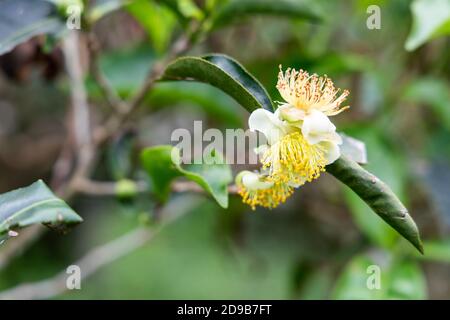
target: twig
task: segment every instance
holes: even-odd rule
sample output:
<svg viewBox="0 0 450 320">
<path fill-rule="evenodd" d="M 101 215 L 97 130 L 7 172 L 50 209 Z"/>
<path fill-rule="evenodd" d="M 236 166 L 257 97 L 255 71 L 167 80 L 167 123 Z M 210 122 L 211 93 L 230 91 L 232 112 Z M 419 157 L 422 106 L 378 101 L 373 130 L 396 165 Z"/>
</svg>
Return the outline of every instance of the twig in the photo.
<svg viewBox="0 0 450 320">
<path fill-rule="evenodd" d="M 100 89 L 103 95 L 107 102 L 114 111 L 120 114 L 125 113 L 128 108 L 126 103 L 120 98 L 114 89 L 110 84 L 108 80 L 101 70 L 99 63 L 99 46 L 98 41 L 94 33 L 90 32 L 88 46 L 90 54 L 90 68 L 92 75 Z"/>
<path fill-rule="evenodd" d="M 79 36 L 77 32 L 71 32 L 63 41 L 63 50 L 65 58 L 67 72 L 69 76 L 71 91 L 73 116 L 74 120 L 73 123 L 75 136 L 77 144 L 80 149 L 91 143 L 90 116 L 86 90 L 84 84 L 84 75 L 81 62 L 79 43 Z"/>
<path fill-rule="evenodd" d="M 117 194 L 117 183 L 108 181 L 95 181 L 87 179 L 80 179 L 74 187 L 77 192 L 83 194 L 98 196 L 113 196 Z M 172 183 L 171 189 L 173 192 L 180 193 L 190 192 L 199 193 L 204 193 L 204 191 L 197 183 L 190 181 L 176 181 Z M 136 181 L 135 184 L 136 184 L 137 192 L 141 193 L 150 191 L 149 187 L 145 181 Z M 228 187 L 228 192 L 231 194 L 237 194 L 237 188 L 234 184 Z"/>
<path fill-rule="evenodd" d="M 74 187 L 76 191 L 82 194 L 85 194 L 97 196 L 108 196 L 117 194 L 117 182 L 101 181 L 95 181 L 87 179 L 80 179 Z M 144 181 L 136 181 L 135 183 L 137 192 L 141 193 L 145 192 L 149 190 L 147 183 Z"/>
</svg>

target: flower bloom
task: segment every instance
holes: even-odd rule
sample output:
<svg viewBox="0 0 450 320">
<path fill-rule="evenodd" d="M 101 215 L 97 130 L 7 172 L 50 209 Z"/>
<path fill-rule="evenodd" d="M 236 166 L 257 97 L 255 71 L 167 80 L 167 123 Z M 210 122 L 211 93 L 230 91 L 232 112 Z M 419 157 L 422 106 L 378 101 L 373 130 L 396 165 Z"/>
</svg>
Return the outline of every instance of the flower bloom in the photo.
<svg viewBox="0 0 450 320">
<path fill-rule="evenodd" d="M 280 68 L 277 87 L 285 102 L 281 103 L 274 113 L 263 109 L 256 109 L 249 117 L 249 130 L 261 132 L 267 140 L 267 144 L 258 147 L 256 151 L 260 156 L 263 171 L 268 173 L 263 179 L 254 173 L 263 184 L 253 184 L 245 183 L 241 175 L 239 183 L 241 187 L 240 192 L 244 202 L 250 204 L 253 209 L 257 205 L 272 208 L 285 201 L 292 193 L 293 188 L 298 187 L 319 177 L 321 172 L 325 171 L 325 166 L 340 158 L 340 150 L 339 146 L 342 142 L 341 137 L 337 134 L 335 125 L 327 118 L 341 112 L 348 108 L 340 106 L 349 93 L 346 89 L 341 95 L 329 78 L 310 75 L 302 70 L 298 71 L 289 68 L 284 73 Z M 244 176 L 250 179 L 250 173 L 246 172 Z"/>
</svg>

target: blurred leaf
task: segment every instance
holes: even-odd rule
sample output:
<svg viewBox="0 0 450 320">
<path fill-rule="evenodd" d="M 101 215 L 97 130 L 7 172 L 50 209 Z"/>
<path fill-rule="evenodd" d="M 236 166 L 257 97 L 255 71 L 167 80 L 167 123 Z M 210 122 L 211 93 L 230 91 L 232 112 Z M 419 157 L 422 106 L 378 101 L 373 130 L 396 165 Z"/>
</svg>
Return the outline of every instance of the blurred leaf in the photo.
<svg viewBox="0 0 450 320">
<path fill-rule="evenodd" d="M 38 181 L 27 187 L 11 191 L 0 195 L 0 239 L 2 240 L 8 237 L 7 234 L 9 230 L 14 230 L 32 225 L 42 223 L 57 228 L 61 226 L 68 226 L 82 222 L 82 218 L 75 213 L 64 201 L 56 197 L 45 184 L 42 180 Z"/>
<path fill-rule="evenodd" d="M 411 102 L 428 104 L 432 108 L 438 117 L 442 120 L 446 127 L 450 129 L 450 98 L 449 83 L 443 79 L 428 77 L 430 78 L 420 78 L 410 83 L 406 88 L 403 94 L 404 99 Z"/>
<path fill-rule="evenodd" d="M 245 108 L 250 112 L 258 108 L 264 108 L 271 111 L 273 107 L 270 97 L 264 87 L 242 66 L 237 62 L 228 56 L 216 54 L 212 54 L 201 57 L 183 57 L 176 60 L 169 65 L 161 79 L 162 81 L 179 80 L 193 80 L 208 83 L 222 90 L 231 96 Z"/>
<path fill-rule="evenodd" d="M 203 12 L 197 6 L 193 0 L 177 0 L 178 4 L 179 11 L 183 14 L 184 17 L 197 19 L 198 20 L 202 20 L 204 16 Z"/>
<path fill-rule="evenodd" d="M 450 34 L 450 0 L 414 0 L 411 4 L 411 9 L 413 17 L 413 24 L 412 29 L 405 44 L 406 50 L 411 51 L 416 49 L 421 45 L 432 39 L 441 36 Z"/>
<path fill-rule="evenodd" d="M 203 13 L 197 6 L 193 0 L 156 0 L 156 2 L 166 6 L 174 13 L 177 15 L 182 24 L 186 24 L 189 19 L 192 18 L 199 20 L 203 19 Z"/>
<path fill-rule="evenodd" d="M 157 4 L 152 1 L 144 0 L 135 0 L 126 6 L 127 11 L 135 18 L 144 29 L 152 41 L 154 47 L 157 52 L 163 53 L 170 41 L 175 25 L 175 20 L 171 12 L 166 8 Z"/>
<path fill-rule="evenodd" d="M 108 163 L 111 174 L 115 180 L 125 179 L 130 175 L 132 167 L 132 155 L 135 144 L 136 133 L 132 131 L 128 131 L 115 138 L 111 144 L 108 149 L 107 156 Z"/>
<path fill-rule="evenodd" d="M 381 286 L 380 290 L 376 289 L 369 289 L 367 285 L 368 277 L 372 275 L 367 271 L 369 266 L 374 265 L 379 265 L 370 256 L 364 255 L 357 255 L 348 263 L 336 282 L 335 287 L 332 293 L 332 299 L 344 300 L 351 299 L 365 300 L 382 299 L 384 295 L 384 288 L 386 276 L 385 272 L 380 272 L 381 277 L 380 282 Z"/>
<path fill-rule="evenodd" d="M 325 52 L 327 53 L 319 57 L 319 62 L 317 66 L 315 66 L 314 71 L 319 74 L 324 74 L 336 76 L 343 75 L 353 72 L 364 72 L 373 68 L 373 61 L 365 55 L 348 52 L 344 53 Z"/>
<path fill-rule="evenodd" d="M 243 126 L 245 112 L 233 99 L 216 88 L 205 84 L 182 82 L 174 83 L 158 83 L 149 94 L 148 99 L 152 109 L 166 107 L 172 107 L 178 103 L 191 104 L 201 107 L 203 111 L 216 121 L 220 121 L 220 123 L 226 125 L 228 128 L 233 127 L 239 128 Z"/>
<path fill-rule="evenodd" d="M 425 255 L 418 255 L 420 259 L 448 263 L 450 263 L 450 238 L 440 240 L 424 241 L 424 249 L 426 253 Z"/>
<path fill-rule="evenodd" d="M 421 177 L 423 178 L 423 185 L 426 189 L 429 201 L 431 202 L 433 208 L 439 215 L 440 221 L 450 226 L 450 199 L 448 195 L 450 194 L 450 167 L 447 159 L 443 158 L 440 160 L 432 160 L 422 166 L 422 170 L 420 170 Z"/>
<path fill-rule="evenodd" d="M 209 155 L 204 164 L 191 164 L 181 167 L 180 162 L 180 150 L 169 145 L 164 145 L 144 149 L 141 154 L 141 163 L 153 183 L 154 190 L 157 195 L 162 201 L 166 201 L 169 195 L 171 182 L 178 177 L 184 177 L 196 183 L 208 193 L 225 209 L 228 205 L 228 185 L 232 180 L 231 170 L 228 165 L 224 163 L 222 156 L 217 152 L 214 151 Z M 213 164 L 205 164 L 213 162 Z"/>
<path fill-rule="evenodd" d="M 332 295 L 332 299 L 356 299 L 360 300 L 383 299 L 426 299 L 426 288 L 424 274 L 417 262 L 403 259 L 396 261 L 394 256 L 386 255 L 376 251 L 374 255 L 363 254 L 353 257 L 347 265 L 338 279 Z M 368 284 L 378 275 L 380 288 L 373 287 L 369 288 Z"/>
<path fill-rule="evenodd" d="M 233 0 L 228 2 L 219 9 L 214 16 L 212 24 L 212 28 L 216 28 L 221 27 L 234 21 L 249 16 L 260 14 L 267 15 L 272 15 L 290 18 L 294 18 L 305 19 L 316 22 L 321 20 L 321 17 L 311 8 L 312 6 L 311 2 L 307 1 L 302 1 L 280 0 L 275 1 L 269 0 Z"/>
<path fill-rule="evenodd" d="M 106 15 L 111 13 L 121 8 L 134 0 L 96 0 L 92 6 L 89 11 L 89 17 L 88 19 L 93 22 L 94 22 L 100 19 Z"/>
<path fill-rule="evenodd" d="M 395 262 L 389 273 L 389 289 L 386 293 L 386 299 L 410 299 L 417 300 L 426 298 L 426 281 L 423 272 L 416 261 L 405 260 L 403 261 Z"/>
<path fill-rule="evenodd" d="M 148 46 L 142 46 L 127 48 L 103 54 L 100 59 L 100 67 L 107 78 L 110 84 L 119 94 L 121 96 L 125 98 L 135 92 L 143 83 L 151 67 L 153 60 L 155 59 L 153 51 Z M 95 84 L 92 80 L 88 87 L 91 95 L 95 93 Z"/>
<path fill-rule="evenodd" d="M 32 0 L 4 0 L 0 2 L 0 55 L 12 50 L 16 46 L 30 39 L 31 37 L 42 34 L 55 34 L 65 30 L 65 25 L 63 20 L 58 14 L 56 7 L 51 3 L 46 1 Z"/>
<path fill-rule="evenodd" d="M 359 164 L 367 164 L 367 156 L 366 147 L 364 142 L 346 135 L 347 134 L 340 133 L 341 138 L 343 143 L 340 147 L 342 154 L 343 154 Z"/>
<path fill-rule="evenodd" d="M 379 179 L 359 166 L 357 163 L 343 155 L 337 161 L 327 166 L 327 171 L 350 188 L 363 200 L 385 221 L 413 245 L 423 254 L 423 249 L 418 229 L 415 223 L 409 214 L 407 209 L 403 205 L 391 189 Z"/>
</svg>

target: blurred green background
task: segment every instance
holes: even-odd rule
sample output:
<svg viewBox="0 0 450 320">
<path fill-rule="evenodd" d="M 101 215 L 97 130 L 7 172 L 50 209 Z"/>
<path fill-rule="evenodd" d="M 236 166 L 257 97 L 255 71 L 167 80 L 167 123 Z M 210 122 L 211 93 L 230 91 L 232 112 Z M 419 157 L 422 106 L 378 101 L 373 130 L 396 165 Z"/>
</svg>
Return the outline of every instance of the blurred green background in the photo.
<svg viewBox="0 0 450 320">
<path fill-rule="evenodd" d="M 165 228 L 151 243 L 102 269 L 82 283 L 82 288 L 56 297 L 62 299 L 348 299 L 450 299 L 450 125 L 449 54 L 448 19 L 437 25 L 438 16 L 450 6 L 449 1 L 364 0 L 342 1 L 302 1 L 323 16 L 323 21 L 315 22 L 286 15 L 255 15 L 215 30 L 192 50 L 191 55 L 213 52 L 225 53 L 240 61 L 267 89 L 274 100 L 281 99 L 275 87 L 279 64 L 330 76 L 337 87 L 350 89 L 349 104 L 351 108 L 333 119 L 339 130 L 366 143 L 369 162 L 366 168 L 388 183 L 410 210 L 425 241 L 425 256 L 421 257 L 355 195 L 329 175 L 303 187 L 284 205 L 272 211 L 259 209 L 253 212 L 232 195 L 229 209 L 225 210 L 205 196 L 189 194 L 173 195 L 166 211 L 185 212 L 182 218 Z M 43 51 L 41 59 L 26 56 L 34 39 L 1 58 L 0 95 L 0 192 L 28 184 L 37 178 L 50 178 L 52 166 L 64 140 L 64 115 L 69 94 L 57 46 L 49 52 Z M 0 271 L 0 288 L 5 289 L 25 281 L 35 281 L 49 277 L 62 270 L 93 247 L 115 238 L 151 217 L 154 202 L 145 194 L 131 201 L 120 201 L 112 197 L 77 196 L 72 205 L 85 221 L 65 236 L 49 232 Z M 103 17 L 94 27 L 102 46 L 101 66 L 116 90 L 125 98 L 136 91 L 156 59 L 164 54 L 168 45 L 182 27 L 169 9 L 154 2 L 138 0 Z M 192 129 L 194 120 L 202 120 L 211 128 L 247 128 L 248 113 L 233 100 L 217 89 L 198 83 L 160 83 L 148 96 L 131 132 L 137 146 L 147 146 L 170 143 L 171 130 L 182 127 Z M 116 141 L 104 150 L 102 165 L 94 175 L 100 180 L 120 179 L 120 149 L 116 144 L 124 137 L 119 131 Z M 381 290 L 369 290 L 366 285 L 367 266 L 380 265 L 382 276 Z M 378 5 L 381 10 L 381 29 L 369 30 L 366 25 L 369 5 Z M 87 79 L 91 102 L 101 109 L 104 104 L 92 79 Z M 125 176 L 135 177 L 141 174 L 133 164 Z M 198 1 L 200 8 L 206 1 Z"/>
</svg>

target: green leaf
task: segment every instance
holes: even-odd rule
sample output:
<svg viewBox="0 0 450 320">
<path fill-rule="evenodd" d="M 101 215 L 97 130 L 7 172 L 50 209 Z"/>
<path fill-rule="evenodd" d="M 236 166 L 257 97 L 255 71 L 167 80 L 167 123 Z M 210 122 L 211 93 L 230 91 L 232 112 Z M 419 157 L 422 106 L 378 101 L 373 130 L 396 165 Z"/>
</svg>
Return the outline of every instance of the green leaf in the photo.
<svg viewBox="0 0 450 320">
<path fill-rule="evenodd" d="M 242 66 L 235 60 L 225 55 L 215 54 L 211 54 L 203 57 L 183 57 L 176 60 L 169 65 L 165 71 L 161 79 L 162 81 L 181 80 L 192 80 L 207 83 L 220 89 L 232 97 L 250 112 L 258 108 L 263 108 L 269 110 L 273 110 L 272 102 L 265 88 Z"/>
<path fill-rule="evenodd" d="M 151 1 L 145 0 L 135 0 L 126 7 L 127 11 L 136 19 L 146 32 L 152 42 L 155 49 L 158 53 L 164 52 L 170 42 L 176 21 L 172 13 L 165 7 L 159 5 Z"/>
<path fill-rule="evenodd" d="M 372 153 L 367 157 L 371 160 L 365 165 L 365 169 L 370 171 L 388 184 L 396 195 L 402 199 L 404 194 L 404 182 L 403 174 L 396 157 L 382 142 L 379 134 L 376 130 L 371 129 L 367 130 L 358 130 L 354 132 L 357 136 L 362 138 L 370 150 L 378 150 Z M 344 198 L 353 216 L 353 220 L 360 230 L 370 239 L 372 243 L 385 248 L 392 248 L 398 239 L 398 234 L 378 216 L 372 214 L 371 209 L 359 196 L 349 189 L 344 189 Z M 348 156 L 344 151 L 343 154 Z"/>
<path fill-rule="evenodd" d="M 38 181 L 27 187 L 11 191 L 0 195 L 0 238 L 6 238 L 9 230 L 15 230 L 19 228 L 23 228 L 31 225 L 40 223 L 59 228 L 75 224 L 82 222 L 82 218 L 75 213 L 64 201 L 55 196 L 42 180 Z"/>
<path fill-rule="evenodd" d="M 437 37 L 450 34 L 450 1 L 446 0 L 414 0 L 411 4 L 411 9 L 413 17 L 413 22 L 412 29 L 405 44 L 405 50 L 412 51 L 428 41 Z"/>
<path fill-rule="evenodd" d="M 141 154 L 141 164 L 149 176 L 153 184 L 154 191 L 161 201 L 166 201 L 169 195 L 171 183 L 176 177 L 183 177 L 196 183 L 204 190 L 208 193 L 225 209 L 228 205 L 228 185 L 232 180 L 232 176 L 231 171 L 228 165 L 224 163 L 222 156 L 214 150 L 203 159 L 204 164 L 192 164 L 180 166 L 180 149 L 167 145 L 163 145 L 144 149 Z"/>
<path fill-rule="evenodd" d="M 41 34 L 55 34 L 65 30 L 65 24 L 59 15 L 55 6 L 50 2 L 34 0 L 5 0 L 0 2 L 0 55 L 12 50 L 16 46 L 28 40 L 32 37 Z"/>
<path fill-rule="evenodd" d="M 311 2 L 303 1 L 279 0 L 275 1 L 271 0 L 232 0 L 221 7 L 214 16 L 212 24 L 212 28 L 218 28 L 237 20 L 248 16 L 259 15 L 269 15 L 309 20 L 314 22 L 321 21 L 321 18 L 319 14 L 311 8 L 312 6 Z"/>
<path fill-rule="evenodd" d="M 373 211 L 377 214 L 387 223 L 412 244 L 423 254 L 423 248 L 418 229 L 415 223 L 404 206 L 390 188 L 382 181 L 361 167 L 355 162 L 343 155 L 336 161 L 327 167 L 327 171 L 350 188 L 363 200 L 371 207 Z"/>
</svg>

